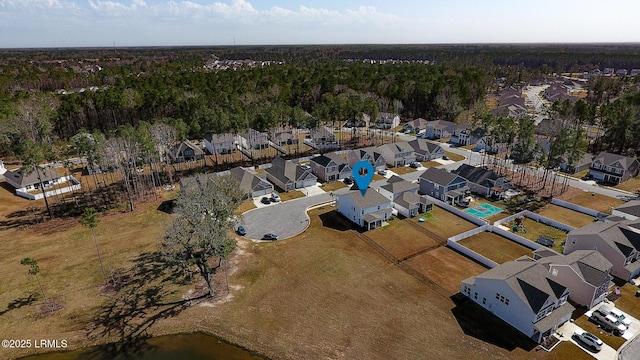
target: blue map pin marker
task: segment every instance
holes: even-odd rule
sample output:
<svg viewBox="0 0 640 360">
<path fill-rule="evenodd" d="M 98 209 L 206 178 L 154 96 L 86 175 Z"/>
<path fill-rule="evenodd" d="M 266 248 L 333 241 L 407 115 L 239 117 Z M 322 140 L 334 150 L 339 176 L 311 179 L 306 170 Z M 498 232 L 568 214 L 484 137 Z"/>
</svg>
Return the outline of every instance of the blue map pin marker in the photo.
<svg viewBox="0 0 640 360">
<path fill-rule="evenodd" d="M 372 164 L 367 161 L 362 160 L 355 163 L 352 169 L 352 173 L 355 183 L 364 198 L 367 188 L 372 180 L 374 173 L 374 169 Z"/>
</svg>

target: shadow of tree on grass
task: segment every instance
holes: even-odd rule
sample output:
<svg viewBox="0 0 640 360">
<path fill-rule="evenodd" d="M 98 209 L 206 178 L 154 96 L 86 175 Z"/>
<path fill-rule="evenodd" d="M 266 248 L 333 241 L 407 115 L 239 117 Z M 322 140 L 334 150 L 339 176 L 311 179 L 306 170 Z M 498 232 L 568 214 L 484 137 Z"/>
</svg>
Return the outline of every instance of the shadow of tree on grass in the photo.
<svg viewBox="0 0 640 360">
<path fill-rule="evenodd" d="M 7 309 L 0 311 L 0 316 L 1 316 L 12 310 L 21 308 L 22 307 L 32 305 L 38 298 L 38 294 L 36 293 L 31 293 L 29 296 L 23 297 L 18 298 L 12 301 L 7 305 Z"/>
<path fill-rule="evenodd" d="M 190 284 L 190 279 L 182 269 L 168 265 L 160 252 L 149 252 L 142 254 L 135 259 L 131 268 L 115 276 L 115 291 L 103 305 L 101 311 L 92 321 L 88 328 L 89 336 L 93 338 L 110 338 L 117 337 L 119 341 L 101 349 L 126 358 L 140 355 L 141 351 L 154 351 L 153 347 L 148 345 L 145 340 L 149 338 L 147 330 L 159 320 L 176 316 L 194 304 L 207 298 L 209 293 L 186 299 L 177 296 L 175 286 Z"/>
</svg>

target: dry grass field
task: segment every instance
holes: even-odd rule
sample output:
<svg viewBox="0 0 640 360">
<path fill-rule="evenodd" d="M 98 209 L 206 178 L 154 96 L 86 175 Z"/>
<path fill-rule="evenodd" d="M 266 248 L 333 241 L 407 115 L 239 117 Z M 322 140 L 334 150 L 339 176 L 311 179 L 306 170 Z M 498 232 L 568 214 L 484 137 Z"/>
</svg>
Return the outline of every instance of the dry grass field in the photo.
<svg viewBox="0 0 640 360">
<path fill-rule="evenodd" d="M 558 229 L 552 227 L 543 223 L 539 222 L 529 218 L 524 218 L 523 224 L 526 229 L 526 233 L 519 232 L 518 235 L 519 235 L 534 242 L 536 242 L 539 236 L 545 236 L 554 239 L 554 245 L 552 248 L 556 251 L 562 253 L 563 249 L 562 244 L 566 239 L 566 233 Z M 512 223 L 506 224 L 511 230 Z"/>
<path fill-rule="evenodd" d="M 615 188 L 633 193 L 640 190 L 640 177 L 635 177 L 615 186 Z"/>
<path fill-rule="evenodd" d="M 342 181 L 333 181 L 331 182 L 325 183 L 322 185 L 322 189 L 326 192 L 329 192 L 344 188 L 348 186 Z"/>
<path fill-rule="evenodd" d="M 116 340 L 114 352 L 146 337 L 198 330 L 205 331 L 274 359 L 316 359 L 325 358 L 360 359 L 542 359 L 579 358 L 582 352 L 565 346 L 561 356 L 536 350 L 536 346 L 490 314 L 480 312 L 471 304 L 442 296 L 408 274 L 379 254 L 353 232 L 349 223 L 329 207 L 312 210 L 310 228 L 304 233 L 291 239 L 269 243 L 254 243 L 241 238 L 228 263 L 228 271 L 220 271 L 213 278 L 218 294 L 212 301 L 193 300 L 203 291 L 202 281 L 196 275 L 191 282 L 181 282 L 179 274 L 171 272 L 158 258 L 159 241 L 171 216 L 156 209 L 162 201 L 176 195 L 170 191 L 165 198 L 152 203 L 138 204 L 135 213 L 115 213 L 103 216 L 96 232 L 106 268 L 113 269 L 122 286 L 117 292 L 101 290 L 102 277 L 89 230 L 79 225 L 76 219 L 61 219 L 22 229 L 12 228 L 0 230 L 0 250 L 4 255 L 0 263 L 0 332 L 8 338 L 67 339 L 70 349 Z M 482 270 L 460 255 L 440 247 L 423 260 L 416 258 L 413 263 L 445 288 L 454 293 L 461 278 Z M 27 256 L 37 259 L 41 270 L 39 276 L 47 296 L 63 306 L 59 311 L 43 314 L 36 281 L 19 262 Z M 29 204 L 0 189 L 2 218 Z M 8 350 L 2 352 L 3 359 L 24 356 L 44 349 Z M 451 268 L 441 273 L 436 272 L 438 260 Z"/>
<path fill-rule="evenodd" d="M 625 203 L 622 200 L 605 196 L 603 195 L 585 191 L 575 188 L 570 187 L 568 191 L 567 191 L 559 197 L 560 199 L 595 210 L 610 214 L 611 212 L 611 208 Z"/>
<path fill-rule="evenodd" d="M 555 220 L 567 225 L 577 228 L 581 227 L 593 222 L 593 217 L 582 213 L 578 212 L 559 206 L 552 204 L 550 204 L 545 206 L 537 212 L 541 215 Z"/>
<path fill-rule="evenodd" d="M 409 166 L 400 166 L 396 167 L 393 167 L 389 168 L 389 170 L 399 175 L 410 173 L 417 171 L 417 169 L 412 168 Z"/>
<path fill-rule="evenodd" d="M 465 157 L 456 153 L 445 151 L 445 154 L 450 160 L 455 161 L 461 161 L 465 159 Z"/>
<path fill-rule="evenodd" d="M 500 264 L 514 260 L 524 255 L 533 257 L 532 250 L 503 237 L 489 232 L 483 232 L 461 240 L 458 243 Z"/>
<path fill-rule="evenodd" d="M 422 274 L 453 295 L 459 291 L 461 286 L 461 281 L 472 276 L 478 275 L 488 270 L 483 266 L 447 247 L 440 247 L 412 258 L 406 261 L 407 264 Z"/>
<path fill-rule="evenodd" d="M 395 219 L 386 226 L 367 232 L 366 235 L 388 251 L 397 258 L 401 259 L 422 250 L 437 246 L 439 242 L 429 237 L 414 227 L 407 223 L 410 219 L 401 220 Z"/>
<path fill-rule="evenodd" d="M 411 219 L 428 230 L 445 239 L 454 235 L 459 234 L 477 227 L 476 225 L 451 213 L 436 206 L 434 206 L 432 211 L 422 214 L 415 218 Z M 422 217 L 426 220 L 422 223 L 417 220 Z"/>
</svg>

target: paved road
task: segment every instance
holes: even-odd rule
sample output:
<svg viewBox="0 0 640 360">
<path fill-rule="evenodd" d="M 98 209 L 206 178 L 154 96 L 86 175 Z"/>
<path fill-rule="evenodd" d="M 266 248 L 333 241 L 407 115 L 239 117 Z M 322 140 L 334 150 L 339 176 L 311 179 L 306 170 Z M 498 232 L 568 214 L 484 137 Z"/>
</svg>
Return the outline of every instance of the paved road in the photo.
<svg viewBox="0 0 640 360">
<path fill-rule="evenodd" d="M 267 206 L 249 211 L 243 214 L 243 219 L 242 223 L 246 225 L 247 237 L 253 240 L 260 240 L 267 233 L 276 233 L 282 239 L 290 237 L 300 233 L 305 230 L 308 225 L 309 219 L 306 213 L 306 209 L 313 205 L 326 202 L 330 202 L 332 199 L 331 194 L 326 193 L 277 203 L 273 203 Z"/>
</svg>

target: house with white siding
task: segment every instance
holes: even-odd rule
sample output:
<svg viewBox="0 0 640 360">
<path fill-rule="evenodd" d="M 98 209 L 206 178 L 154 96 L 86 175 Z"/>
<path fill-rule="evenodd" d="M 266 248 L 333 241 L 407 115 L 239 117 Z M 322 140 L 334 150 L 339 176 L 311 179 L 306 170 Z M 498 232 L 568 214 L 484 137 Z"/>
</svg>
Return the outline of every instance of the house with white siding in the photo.
<svg viewBox="0 0 640 360">
<path fill-rule="evenodd" d="M 445 153 L 443 148 L 438 144 L 434 142 L 423 139 L 417 139 L 407 142 L 414 150 L 415 157 L 417 161 L 428 161 L 441 158 L 443 157 Z"/>
<path fill-rule="evenodd" d="M 570 320 L 575 308 L 567 302 L 570 292 L 568 288 L 560 283 L 550 273 L 546 267 L 531 258 L 524 256 L 516 260 L 504 263 L 481 274 L 462 281 L 461 293 L 469 299 L 515 328 L 536 342 L 541 343 L 558 329 L 561 325 Z"/>
<path fill-rule="evenodd" d="M 340 180 L 348 177 L 352 175 L 352 170 L 347 161 L 347 160 L 332 152 L 314 157 L 310 159 L 309 164 L 314 175 L 316 175 L 321 181 L 326 182 Z"/>
<path fill-rule="evenodd" d="M 397 142 L 393 143 L 382 145 L 378 147 L 378 150 L 382 155 L 386 161 L 389 166 L 394 167 L 408 165 L 415 161 L 416 159 L 415 153 L 413 147 L 407 142 Z"/>
<path fill-rule="evenodd" d="M 222 134 L 210 134 L 205 137 L 204 142 L 205 147 L 209 153 L 213 155 L 218 154 L 222 155 L 235 153 L 237 149 L 237 137 L 230 133 L 224 133 Z"/>
<path fill-rule="evenodd" d="M 381 170 L 386 168 L 386 160 L 377 147 L 366 147 L 368 148 L 363 148 L 351 150 L 347 153 L 347 160 L 351 168 L 359 161 L 363 160 L 369 162 L 373 166 L 376 171 Z"/>
<path fill-rule="evenodd" d="M 605 152 L 602 152 L 593 159 L 588 173 L 596 180 L 604 181 L 609 183 L 618 184 L 638 175 L 640 164 L 636 158 L 622 155 Z"/>
<path fill-rule="evenodd" d="M 24 198 L 32 200 L 42 199 L 46 196 L 48 197 L 62 194 L 82 188 L 80 182 L 71 175 L 62 176 L 49 167 L 43 167 L 39 166 L 31 172 L 27 172 L 22 169 L 6 170 L 4 176 L 7 183 L 15 188 L 15 194 Z"/>
<path fill-rule="evenodd" d="M 338 208 L 338 212 L 357 225 L 369 230 L 382 226 L 384 222 L 392 217 L 392 204 L 390 200 L 372 189 L 368 189 L 363 196 L 355 185 L 351 190 L 346 193 L 338 195 L 336 199 Z"/>
<path fill-rule="evenodd" d="M 173 147 L 169 153 L 170 158 L 173 163 L 179 163 L 192 161 L 196 161 L 204 159 L 204 151 L 199 147 L 190 141 L 188 140 L 184 140 Z"/>
<path fill-rule="evenodd" d="M 468 181 L 462 177 L 458 175 L 439 168 L 431 167 L 421 174 L 418 179 L 419 180 L 420 192 L 440 200 L 448 203 L 463 204 L 464 202 L 463 198 L 464 198 L 469 190 Z"/>
</svg>

